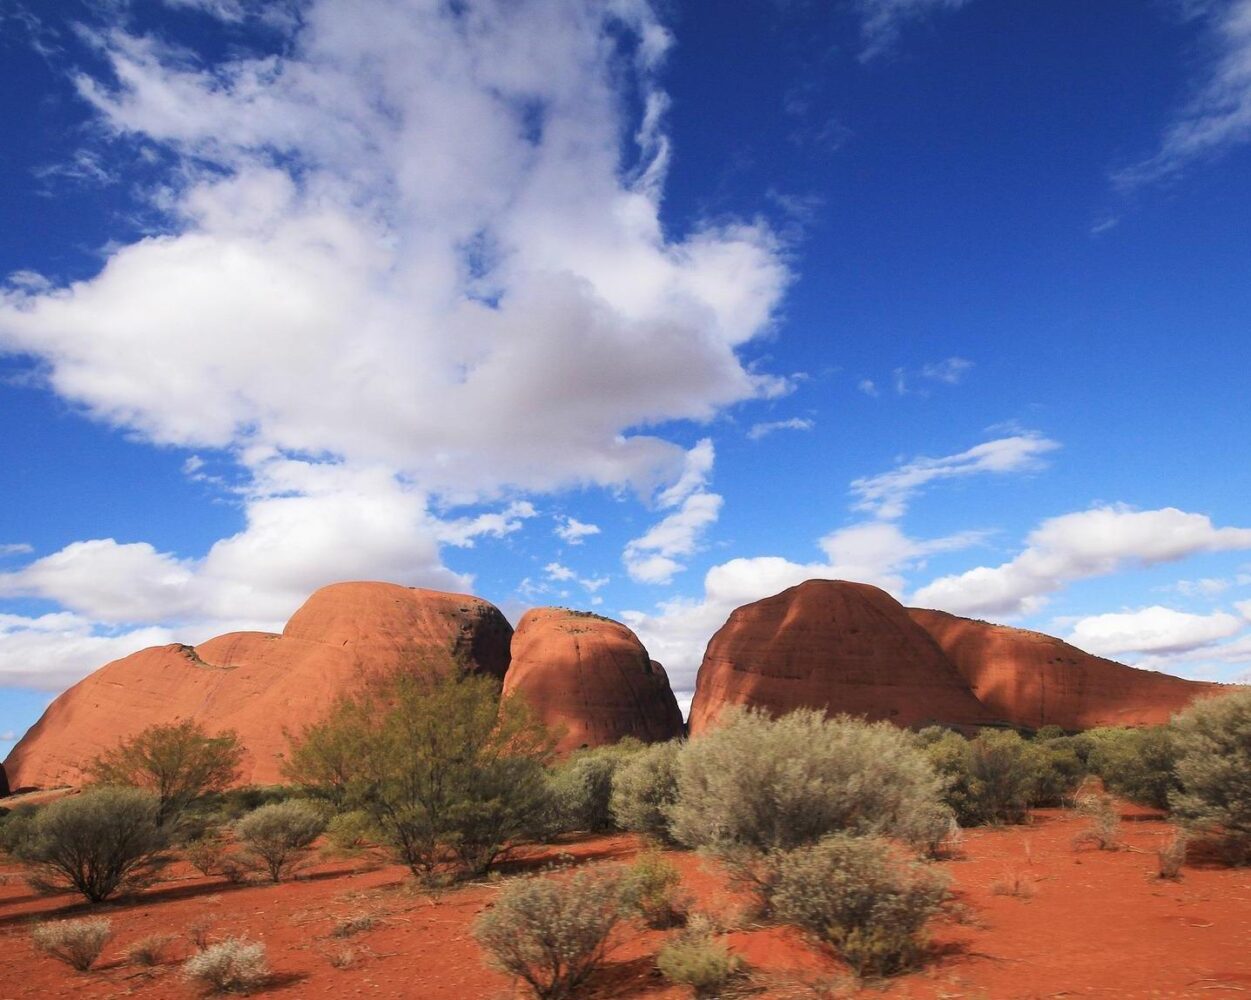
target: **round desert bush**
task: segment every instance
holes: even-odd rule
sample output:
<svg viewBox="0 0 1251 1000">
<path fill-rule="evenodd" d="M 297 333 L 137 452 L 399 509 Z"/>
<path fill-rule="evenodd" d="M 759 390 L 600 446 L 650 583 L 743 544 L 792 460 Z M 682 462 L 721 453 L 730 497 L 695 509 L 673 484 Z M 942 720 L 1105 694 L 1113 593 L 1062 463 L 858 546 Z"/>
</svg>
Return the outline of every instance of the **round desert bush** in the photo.
<svg viewBox="0 0 1251 1000">
<path fill-rule="evenodd" d="M 614 874 L 583 872 L 570 878 L 532 877 L 513 881 L 502 891 L 495 905 L 479 918 L 472 929 L 476 939 L 488 951 L 495 966 L 527 982 L 541 1000 L 563 1000 L 574 995 L 604 960 L 609 936 L 621 918 L 620 879 Z"/>
<path fill-rule="evenodd" d="M 32 931 L 32 940 L 37 949 L 71 966 L 78 971 L 85 972 L 90 969 L 112 936 L 111 922 L 105 918 L 90 918 L 86 919 L 37 924 Z"/>
<path fill-rule="evenodd" d="M 1039 806 L 1058 806 L 1063 804 L 1076 790 L 1089 771 L 1083 755 L 1085 749 L 1077 738 L 1064 735 L 1044 735 L 1060 728 L 1052 726 L 1039 731 L 1028 744 L 1036 764 L 1036 779 L 1032 804 Z"/>
<path fill-rule="evenodd" d="M 946 880 L 926 868 L 897 856 L 881 838 L 834 835 L 814 845 L 789 852 L 779 858 L 772 901 L 776 918 L 800 927 L 833 946 L 842 958 L 860 975 L 888 975 L 916 966 L 923 952 L 925 922 L 939 910 L 947 895 Z"/>
<path fill-rule="evenodd" d="M 1083 736 L 1088 746 L 1088 765 L 1090 772 L 1099 776 L 1108 790 L 1133 802 L 1162 809 L 1168 808 L 1171 794 L 1179 787 L 1176 771 L 1178 752 L 1174 734 L 1167 726 L 1140 728 L 1100 728 L 1087 731 Z"/>
<path fill-rule="evenodd" d="M 201 951 L 187 960 L 183 967 L 183 977 L 201 984 L 215 992 L 232 992 L 245 993 L 264 985 L 270 974 L 264 944 L 240 938 L 228 938 Z"/>
<path fill-rule="evenodd" d="M 686 903 L 677 893 L 681 880 L 680 872 L 657 851 L 649 851 L 640 855 L 634 864 L 623 874 L 621 882 L 621 903 L 626 914 L 640 918 L 649 927 L 662 928 L 678 922 L 685 911 Z"/>
<path fill-rule="evenodd" d="M 1034 749 L 1017 732 L 1006 730 L 984 730 L 972 741 L 950 731 L 929 744 L 925 752 L 931 764 L 946 779 L 945 799 L 954 811 L 961 825 L 968 826 L 990 823 L 1015 823 L 1024 821 L 1039 792 L 1041 773 L 1045 766 Z"/>
<path fill-rule="evenodd" d="M 325 830 L 326 820 L 322 812 L 308 803 L 292 800 L 263 806 L 239 820 L 235 825 L 236 836 L 245 849 L 268 873 L 272 881 L 278 882 L 298 865 L 318 836 Z"/>
<path fill-rule="evenodd" d="M 945 831 L 950 820 L 941 806 L 942 782 L 908 733 L 886 722 L 872 724 L 844 717 L 828 719 L 815 710 L 799 710 L 775 721 L 754 710 L 730 709 L 715 730 L 686 745 L 675 761 L 677 800 L 668 810 L 674 837 L 683 844 L 724 853 L 784 850 L 811 843 L 832 832 L 899 836 L 919 844 L 928 844 L 939 821 Z"/>
<path fill-rule="evenodd" d="M 1173 720 L 1178 758 L 1175 771 L 1181 788 L 1170 797 L 1174 813 L 1188 827 L 1219 836 L 1229 849 L 1231 860 L 1239 864 L 1251 861 L 1251 689 L 1197 702 Z"/>
<path fill-rule="evenodd" d="M 677 798 L 676 762 L 685 744 L 679 740 L 649 745 L 625 759 L 614 773 L 610 806 L 615 823 L 621 829 L 639 833 L 665 843 L 673 843 L 668 812 Z"/>
<path fill-rule="evenodd" d="M 610 807 L 615 773 L 643 747 L 638 741 L 628 740 L 616 745 L 578 751 L 551 772 L 549 783 L 557 831 L 563 832 L 582 831 L 601 833 L 616 829 L 615 819 Z"/>
<path fill-rule="evenodd" d="M 37 886 L 69 886 L 93 902 L 104 901 L 121 889 L 149 883 L 168 859 L 164 854 L 169 835 L 157 825 L 159 802 L 155 794 L 137 789 L 103 787 L 52 802 L 25 819 L 13 831 L 8 846 L 13 855 L 32 869 L 31 879 Z"/>
<path fill-rule="evenodd" d="M 688 927 L 667 942 L 657 954 L 657 968 L 671 982 L 691 987 L 697 1000 L 714 1000 L 722 995 L 726 987 L 742 967 L 740 960 L 730 952 L 724 943 L 716 939 L 706 918 L 693 918 Z"/>
</svg>

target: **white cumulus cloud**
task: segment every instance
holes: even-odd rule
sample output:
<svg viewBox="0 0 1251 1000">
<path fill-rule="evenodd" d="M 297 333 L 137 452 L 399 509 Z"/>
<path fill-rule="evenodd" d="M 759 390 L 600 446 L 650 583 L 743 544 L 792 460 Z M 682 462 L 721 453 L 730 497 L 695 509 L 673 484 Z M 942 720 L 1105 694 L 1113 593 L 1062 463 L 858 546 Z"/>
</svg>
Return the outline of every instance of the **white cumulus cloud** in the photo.
<svg viewBox="0 0 1251 1000">
<path fill-rule="evenodd" d="M 1235 635 L 1244 628 L 1245 622 L 1228 613 L 1193 614 L 1155 605 L 1133 611 L 1102 614 L 1083 618 L 1074 624 L 1068 640 L 1078 647 L 1100 655 L 1115 657 L 1127 654 L 1176 654 L 1204 648 Z"/>
<path fill-rule="evenodd" d="M 964 614 L 1022 615 L 1041 608 L 1048 596 L 1074 580 L 1109 574 L 1128 566 L 1144 566 L 1173 561 L 1204 552 L 1251 549 L 1251 528 L 1215 527 L 1208 516 L 1169 508 L 1141 512 L 1123 506 L 1102 506 L 1045 520 L 1028 535 L 1025 548 L 1013 559 L 996 567 L 982 566 L 959 574 L 942 577 L 919 589 L 913 596 L 914 603 Z"/>
</svg>

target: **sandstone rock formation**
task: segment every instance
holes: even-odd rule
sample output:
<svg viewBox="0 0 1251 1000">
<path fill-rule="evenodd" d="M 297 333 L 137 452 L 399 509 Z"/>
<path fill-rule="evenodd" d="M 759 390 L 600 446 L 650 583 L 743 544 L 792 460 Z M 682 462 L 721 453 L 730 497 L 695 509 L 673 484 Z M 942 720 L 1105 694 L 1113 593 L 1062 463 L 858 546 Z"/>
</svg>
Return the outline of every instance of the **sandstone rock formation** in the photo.
<svg viewBox="0 0 1251 1000">
<path fill-rule="evenodd" d="M 322 714 L 337 697 L 356 688 L 372 674 L 399 668 L 435 674 L 461 667 L 503 677 L 508 665 L 512 629 L 496 607 L 477 598 L 381 583 L 340 583 L 317 590 L 292 618 L 281 635 L 254 632 L 230 633 L 193 647 L 177 644 L 146 649 L 104 666 L 59 696 L 8 756 L 4 766 L 12 791 L 79 783 L 83 765 L 103 751 L 152 724 L 197 719 L 210 733 L 233 728 L 246 750 L 240 781 L 248 785 L 280 782 L 281 761 L 287 745 L 285 730 L 295 733 Z"/>
<path fill-rule="evenodd" d="M 1222 685 L 1199 682 L 1132 667 L 1089 654 L 1057 638 L 1045 634 L 972 620 L 933 610 L 909 609 L 909 615 L 933 637 L 991 715 L 1017 727 L 1035 728 L 1054 723 L 1070 731 L 1106 725 L 1136 726 L 1162 724 L 1197 697 L 1228 690 Z"/>
<path fill-rule="evenodd" d="M 778 715 L 805 706 L 916 727 L 933 721 L 967 728 L 994 721 L 929 634 L 914 622 L 899 603 L 877 587 L 842 581 L 812 580 L 736 610 L 711 640 L 699 671 L 688 727 L 693 737 L 709 728 L 726 705 L 756 705 Z"/>
<path fill-rule="evenodd" d="M 597 615 L 558 608 L 535 608 L 524 614 L 512 639 L 512 660 L 504 685 L 504 696 L 517 692 L 526 698 L 545 725 L 565 730 L 557 749 L 561 752 L 610 744 L 630 735 L 646 742 L 666 740 L 683 734 L 683 720 L 663 667 L 651 659 L 634 633 L 625 625 Z"/>
</svg>

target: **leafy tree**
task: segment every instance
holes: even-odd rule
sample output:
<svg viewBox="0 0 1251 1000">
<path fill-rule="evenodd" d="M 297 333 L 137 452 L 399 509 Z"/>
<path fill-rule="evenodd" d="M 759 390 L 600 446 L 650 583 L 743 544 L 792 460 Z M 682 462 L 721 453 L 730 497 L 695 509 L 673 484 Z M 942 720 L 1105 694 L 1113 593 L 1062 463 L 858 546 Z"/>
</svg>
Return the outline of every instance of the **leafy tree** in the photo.
<svg viewBox="0 0 1251 1000">
<path fill-rule="evenodd" d="M 158 826 L 163 826 L 199 797 L 207 793 L 224 789 L 236 779 L 243 752 L 235 733 L 229 730 L 210 737 L 200 724 L 190 719 L 179 723 L 150 726 L 129 740 L 123 740 L 112 750 L 96 758 L 86 769 L 94 784 L 134 787 L 154 791 L 158 802 L 156 820 Z"/>
<path fill-rule="evenodd" d="M 676 762 L 685 743 L 675 740 L 649 745 L 628 758 L 614 773 L 610 806 L 615 824 L 621 829 L 642 833 L 662 843 L 674 843 L 670 827 L 669 812 L 677 798 Z"/>
<path fill-rule="evenodd" d="M 485 871 L 514 844 L 540 830 L 551 810 L 544 768 L 552 753 L 551 738 L 519 699 L 500 700 L 497 680 L 469 674 L 431 679 L 400 673 L 362 694 L 341 699 L 323 721 L 307 728 L 294 744 L 290 757 L 302 783 L 349 808 L 363 810 L 397 857 L 419 876 L 430 876 L 450 855 L 472 873 Z"/>
<path fill-rule="evenodd" d="M 962 825 L 1023 822 L 1038 795 L 1043 764 L 1033 748 L 1014 731 L 983 730 L 974 740 L 967 740 L 952 730 L 932 741 L 926 750 L 929 761 L 947 781 L 946 799 Z"/>
<path fill-rule="evenodd" d="M 164 853 L 169 835 L 157 825 L 158 799 L 153 793 L 135 788 L 103 787 L 52 802 L 5 828 L 6 847 L 18 860 L 33 868 L 32 882 L 39 886 L 70 886 L 92 902 L 107 900 L 120 889 L 148 883 L 168 860 Z"/>
<path fill-rule="evenodd" d="M 611 805 L 615 776 L 623 766 L 644 748 L 640 741 L 628 737 L 613 745 L 577 751 L 555 768 L 549 779 L 549 786 L 553 796 L 556 826 L 561 832 L 582 831 L 597 833 L 612 831 L 617 828 Z"/>
</svg>

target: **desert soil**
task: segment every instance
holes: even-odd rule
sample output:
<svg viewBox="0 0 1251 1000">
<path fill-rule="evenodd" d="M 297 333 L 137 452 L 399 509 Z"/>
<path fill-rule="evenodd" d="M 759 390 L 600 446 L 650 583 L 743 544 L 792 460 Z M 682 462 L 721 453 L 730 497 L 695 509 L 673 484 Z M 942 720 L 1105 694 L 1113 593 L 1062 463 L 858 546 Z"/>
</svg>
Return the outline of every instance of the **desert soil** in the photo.
<svg viewBox="0 0 1251 1000">
<path fill-rule="evenodd" d="M 487 966 L 469 927 L 499 892 L 499 881 L 471 885 L 431 898 L 414 891 L 400 866 L 341 860 L 316 864 L 290 883 L 235 885 L 175 865 L 164 881 L 128 901 L 89 908 L 68 895 L 36 896 L 13 866 L 0 867 L 0 1000 L 53 997 L 191 997 L 197 993 L 180 975 L 180 964 L 193 950 L 190 937 L 196 930 L 210 941 L 235 935 L 265 942 L 275 977 L 261 995 L 296 998 L 419 998 L 423 1000 L 502 1000 L 527 996 L 521 987 Z M 1156 851 L 1172 833 L 1159 817 L 1126 807 L 1122 851 L 1072 847 L 1084 820 L 1060 810 L 1041 810 L 1028 826 L 968 831 L 955 857 L 937 864 L 951 876 L 958 907 L 932 927 L 931 958 L 922 970 L 881 983 L 863 984 L 856 995 L 887 998 L 1216 997 L 1251 994 L 1251 871 L 1192 860 L 1178 883 L 1156 879 Z M 839 962 L 789 929 L 750 927 L 729 932 L 728 941 L 752 969 L 751 995 L 765 1000 L 850 995 L 827 990 L 846 975 Z M 585 997 L 677 1000 L 690 992 L 664 983 L 653 962 L 666 933 L 627 927 L 619 932 L 607 966 Z M 89 915 L 109 916 L 115 935 L 94 971 L 82 975 L 32 949 L 29 930 L 34 921 Z M 642 847 L 633 836 L 612 836 L 525 851 L 508 873 L 544 867 L 565 852 L 581 865 L 628 864 Z M 696 907 L 732 924 L 742 904 L 715 868 L 694 854 L 673 853 Z M 153 934 L 175 935 L 167 963 L 149 971 L 127 963 L 126 954 L 133 942 Z M 345 938 L 333 934 L 342 921 L 363 914 L 374 917 L 373 926 Z"/>
</svg>

